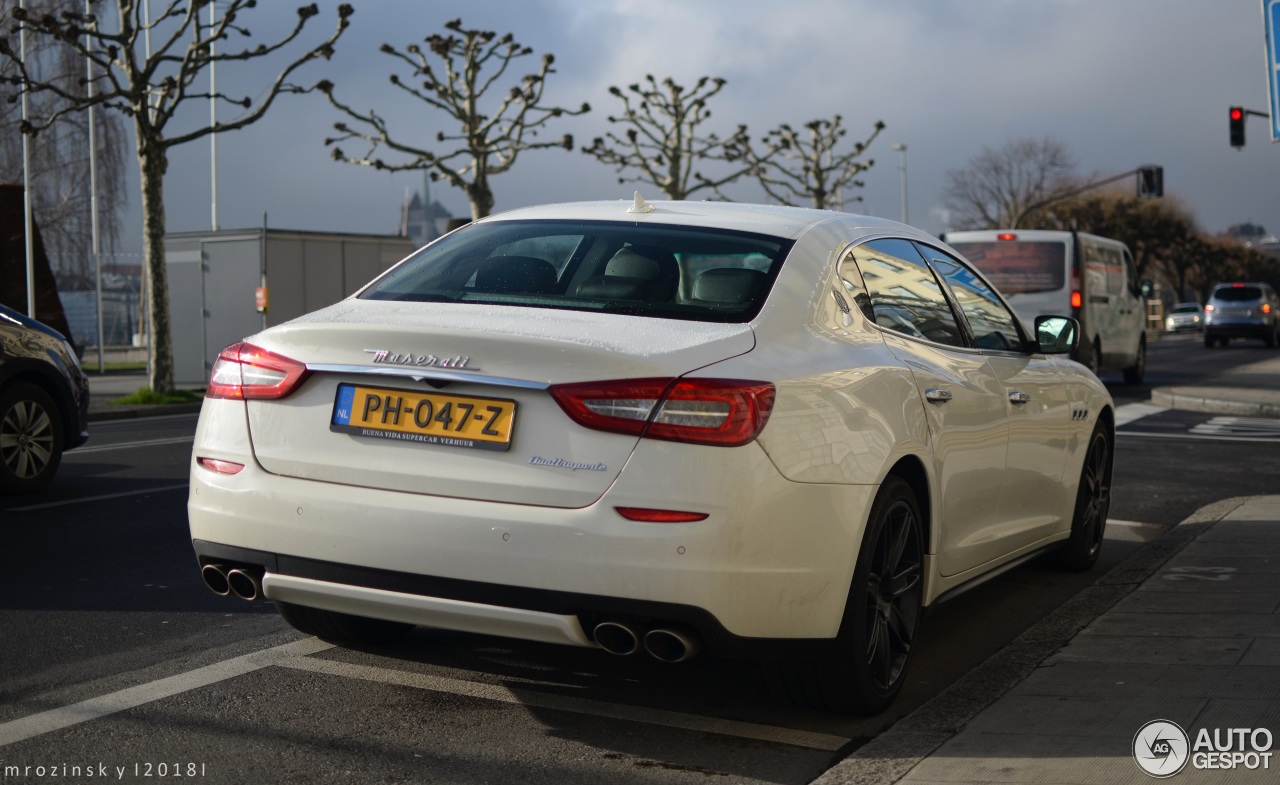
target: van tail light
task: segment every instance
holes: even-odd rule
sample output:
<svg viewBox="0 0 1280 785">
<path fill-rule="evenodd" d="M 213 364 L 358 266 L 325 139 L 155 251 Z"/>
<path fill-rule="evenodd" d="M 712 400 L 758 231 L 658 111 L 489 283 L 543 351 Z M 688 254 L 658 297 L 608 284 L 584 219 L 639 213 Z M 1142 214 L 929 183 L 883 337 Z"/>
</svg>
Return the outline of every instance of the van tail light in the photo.
<svg viewBox="0 0 1280 785">
<path fill-rule="evenodd" d="M 214 364 L 205 397 L 244 400 L 254 399 L 266 400 L 283 398 L 293 392 L 308 375 L 307 366 L 297 361 L 245 342 L 237 342 L 223 350 Z"/>
<path fill-rule="evenodd" d="M 719 379 L 682 379 L 648 378 L 641 379 L 553 385 L 549 392 L 570 418 L 584 427 L 654 439 L 719 446 L 739 446 L 754 440 L 766 424 L 775 398 L 775 386 L 766 382 Z"/>
<path fill-rule="evenodd" d="M 1081 274 L 1078 264 L 1073 260 L 1071 268 L 1071 289 L 1070 304 L 1073 311 L 1073 316 L 1079 318 L 1083 304 Z"/>
<path fill-rule="evenodd" d="M 1082 296 L 1081 292 L 1077 290 L 1073 290 L 1071 294 L 1071 308 L 1079 310 L 1082 306 Z"/>
</svg>

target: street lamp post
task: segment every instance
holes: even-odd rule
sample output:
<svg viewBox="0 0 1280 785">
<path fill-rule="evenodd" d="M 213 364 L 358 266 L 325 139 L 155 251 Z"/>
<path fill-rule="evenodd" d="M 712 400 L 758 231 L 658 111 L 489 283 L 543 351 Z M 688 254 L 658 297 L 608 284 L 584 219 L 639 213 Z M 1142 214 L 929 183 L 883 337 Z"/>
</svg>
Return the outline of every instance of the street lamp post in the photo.
<svg viewBox="0 0 1280 785">
<path fill-rule="evenodd" d="M 901 220 L 904 224 L 909 223 L 908 204 L 907 171 L 907 145 L 904 143 L 893 143 L 890 148 L 901 153 L 900 174 L 901 172 Z"/>
</svg>

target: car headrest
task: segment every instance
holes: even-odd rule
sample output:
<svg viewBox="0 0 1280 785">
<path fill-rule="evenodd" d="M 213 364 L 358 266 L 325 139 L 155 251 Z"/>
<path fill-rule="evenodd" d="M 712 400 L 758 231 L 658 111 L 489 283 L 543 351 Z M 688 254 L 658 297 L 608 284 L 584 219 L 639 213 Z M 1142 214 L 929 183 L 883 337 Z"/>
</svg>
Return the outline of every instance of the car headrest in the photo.
<svg viewBox="0 0 1280 785">
<path fill-rule="evenodd" d="M 756 270 L 737 268 L 714 268 L 703 273 L 695 280 L 692 293 L 693 299 L 724 304 L 747 304 L 752 300 L 765 277 L 764 273 Z"/>
<path fill-rule="evenodd" d="M 513 293 L 544 294 L 553 292 L 557 282 L 557 274 L 554 266 L 549 262 L 534 257 L 514 256 L 499 256 L 485 259 L 476 271 L 475 290 L 490 293 Z"/>
</svg>

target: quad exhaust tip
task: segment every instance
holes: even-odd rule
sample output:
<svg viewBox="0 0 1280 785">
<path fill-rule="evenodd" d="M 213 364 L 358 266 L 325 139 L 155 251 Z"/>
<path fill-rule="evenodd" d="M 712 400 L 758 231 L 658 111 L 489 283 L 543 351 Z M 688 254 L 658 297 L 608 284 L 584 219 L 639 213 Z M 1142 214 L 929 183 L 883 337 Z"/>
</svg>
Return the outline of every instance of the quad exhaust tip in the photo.
<svg viewBox="0 0 1280 785">
<path fill-rule="evenodd" d="M 201 575 L 205 584 L 211 591 L 220 596 L 234 595 L 245 600 L 256 600 L 263 596 L 261 585 L 263 571 L 259 568 L 245 567 L 230 567 L 220 564 L 207 564 L 201 570 Z"/>
<path fill-rule="evenodd" d="M 696 635 L 686 630 L 670 628 L 660 628 L 651 630 L 644 635 L 643 644 L 646 651 L 656 659 L 664 662 L 673 663 L 683 662 L 692 659 L 700 651 L 700 644 Z"/>
<path fill-rule="evenodd" d="M 608 621 L 597 624 L 593 631 L 594 638 L 598 645 L 607 652 L 621 656 L 631 655 L 637 652 L 641 646 L 638 634 L 630 626 L 617 622 Z"/>
<path fill-rule="evenodd" d="M 214 593 L 220 596 L 227 596 L 231 592 L 227 570 L 223 565 L 211 564 L 207 564 L 202 568 L 201 573 L 202 578 L 206 586 Z"/>
</svg>

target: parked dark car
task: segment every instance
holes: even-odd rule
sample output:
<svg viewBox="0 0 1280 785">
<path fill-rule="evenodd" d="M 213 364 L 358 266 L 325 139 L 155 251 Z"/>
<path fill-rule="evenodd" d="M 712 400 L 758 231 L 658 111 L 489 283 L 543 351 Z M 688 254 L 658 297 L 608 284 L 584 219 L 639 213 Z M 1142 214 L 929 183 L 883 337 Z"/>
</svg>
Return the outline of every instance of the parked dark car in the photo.
<svg viewBox="0 0 1280 785">
<path fill-rule="evenodd" d="M 35 492 L 45 487 L 54 477 L 64 451 L 82 445 L 88 439 L 88 382 L 73 348 L 61 333 L 10 308 L 0 305 L 0 494 L 9 495 Z"/>
</svg>

